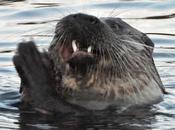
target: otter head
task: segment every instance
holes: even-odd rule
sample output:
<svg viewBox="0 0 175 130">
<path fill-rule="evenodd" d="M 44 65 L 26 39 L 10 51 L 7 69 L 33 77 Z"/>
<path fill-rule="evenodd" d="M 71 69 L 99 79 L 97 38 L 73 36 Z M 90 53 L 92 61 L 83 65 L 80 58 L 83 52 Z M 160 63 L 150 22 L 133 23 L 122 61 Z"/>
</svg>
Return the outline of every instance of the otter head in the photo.
<svg viewBox="0 0 175 130">
<path fill-rule="evenodd" d="M 64 66 L 68 65 L 69 67 L 69 71 L 73 74 L 77 75 L 78 74 L 84 76 L 92 72 L 94 73 L 96 71 L 101 72 L 104 70 L 108 72 L 110 71 L 111 66 L 106 66 L 107 64 L 110 65 L 113 59 L 109 60 L 111 58 L 110 51 L 111 45 L 111 41 L 115 41 L 115 37 L 113 32 L 111 28 L 100 20 L 97 17 L 79 13 L 77 14 L 72 14 L 65 17 L 60 20 L 57 25 L 54 38 L 50 48 L 50 52 L 54 55 L 54 59 L 57 59 L 56 63 L 58 66 L 58 63 L 64 65 Z"/>
<path fill-rule="evenodd" d="M 71 97 L 69 102 L 86 106 L 86 102 L 92 109 L 97 102 L 93 102 L 90 106 L 90 101 L 100 101 L 98 100 L 104 101 L 104 97 L 107 104 L 119 103 L 124 104 L 142 104 L 152 102 L 152 99 L 156 99 L 161 95 L 160 88 L 163 88 L 158 74 L 152 58 L 153 44 L 151 40 L 144 34 L 130 26 L 118 18 L 99 18 L 84 14 L 79 13 L 69 15 L 63 18 L 58 22 L 53 40 L 49 50 L 52 59 L 54 63 L 54 72 L 56 72 L 56 76 L 62 75 L 63 79 L 63 88 L 74 90 L 68 93 Z M 153 89 L 159 93 L 156 95 Z M 99 106 L 104 105 L 104 102 L 102 102 Z M 57 73 L 61 71 L 61 74 Z"/>
</svg>

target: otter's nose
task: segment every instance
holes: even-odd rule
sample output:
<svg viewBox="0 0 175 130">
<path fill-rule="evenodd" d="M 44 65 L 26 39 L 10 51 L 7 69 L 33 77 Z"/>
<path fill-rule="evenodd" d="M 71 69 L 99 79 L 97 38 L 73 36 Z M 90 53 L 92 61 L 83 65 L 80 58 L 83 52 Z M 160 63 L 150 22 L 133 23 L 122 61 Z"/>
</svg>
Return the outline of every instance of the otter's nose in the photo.
<svg viewBox="0 0 175 130">
<path fill-rule="evenodd" d="M 84 22 L 92 24 L 98 24 L 100 21 L 97 17 L 93 16 L 80 13 L 76 14 L 74 14 L 72 15 L 73 19 L 78 21 L 81 22 L 81 21 Z"/>
</svg>

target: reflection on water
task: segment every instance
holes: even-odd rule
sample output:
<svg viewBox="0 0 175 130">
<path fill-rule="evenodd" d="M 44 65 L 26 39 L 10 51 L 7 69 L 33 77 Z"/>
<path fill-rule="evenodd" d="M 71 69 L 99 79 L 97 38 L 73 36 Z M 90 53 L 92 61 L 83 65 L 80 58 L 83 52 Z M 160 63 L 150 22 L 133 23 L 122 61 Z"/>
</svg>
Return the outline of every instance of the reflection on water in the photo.
<svg viewBox="0 0 175 130">
<path fill-rule="evenodd" d="M 0 76 L 0 129 L 6 130 L 9 129 L 14 129 L 29 130 L 34 129 L 38 130 L 45 129 L 71 129 L 69 130 L 86 129 L 90 130 L 97 129 L 109 129 L 132 130 L 144 130 L 148 129 L 161 130 L 159 129 L 168 130 L 175 128 L 175 69 L 175 0 L 149 0 L 144 2 L 136 0 L 117 0 L 119 1 L 91 0 L 66 0 L 68 1 L 59 0 L 55 1 L 51 0 L 46 1 L 34 0 L 1 0 L 0 3 Z M 20 82 L 12 63 L 11 60 L 18 42 L 24 39 L 34 38 L 40 49 L 47 48 L 52 38 L 56 22 L 62 17 L 68 14 L 78 12 L 82 12 L 92 14 L 101 17 L 109 16 L 114 17 L 120 17 L 133 26 L 142 31 L 148 34 L 155 44 L 154 59 L 162 80 L 169 94 L 164 97 L 165 100 L 159 104 L 150 108 L 130 108 L 131 111 L 111 109 L 103 112 L 85 113 L 84 115 L 60 114 L 50 116 L 42 115 L 31 110 L 19 110 L 17 104 L 20 99 L 20 96 L 18 92 Z"/>
<path fill-rule="evenodd" d="M 31 130 L 32 128 L 33 127 L 41 128 L 43 127 L 43 123 L 45 124 L 44 127 L 59 128 L 69 129 L 74 130 L 91 129 L 95 128 L 104 129 L 117 129 L 115 128 L 122 129 L 141 129 L 152 128 L 151 123 L 155 121 L 155 112 L 151 111 L 148 112 L 148 109 L 143 108 L 136 111 L 136 109 L 133 109 L 134 114 L 126 111 L 120 112 L 118 112 L 114 110 L 110 110 L 103 112 L 98 112 L 89 114 L 79 115 L 65 115 L 47 116 L 41 115 L 34 113 L 30 113 L 30 117 L 23 113 L 19 116 L 22 121 L 29 123 L 27 125 Z M 27 127 L 24 124 L 21 124 L 21 128 Z"/>
</svg>

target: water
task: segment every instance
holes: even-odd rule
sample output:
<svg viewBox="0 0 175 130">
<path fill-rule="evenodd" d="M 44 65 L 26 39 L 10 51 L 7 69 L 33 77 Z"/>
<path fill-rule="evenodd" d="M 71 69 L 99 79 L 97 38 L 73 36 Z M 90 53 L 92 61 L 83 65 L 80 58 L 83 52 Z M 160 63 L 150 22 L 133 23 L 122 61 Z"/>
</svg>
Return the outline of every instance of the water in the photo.
<svg viewBox="0 0 175 130">
<path fill-rule="evenodd" d="M 98 0 L 66 0 L 68 1 L 60 0 L 45 0 L 44 2 L 40 0 L 25 0 L 27 1 L 19 0 L 0 0 L 0 129 L 5 130 L 13 129 L 26 130 L 36 129 L 34 130 L 61 129 L 80 130 L 84 129 L 91 130 L 105 129 L 120 130 L 145 130 L 149 129 L 160 130 L 171 130 L 175 129 L 175 53 L 175 0 L 147 0 L 143 1 L 135 0 L 116 0 L 112 1 Z M 52 38 L 56 21 L 67 14 L 81 12 L 95 15 L 99 17 L 104 16 L 120 17 L 121 18 L 136 28 L 148 34 L 155 44 L 154 57 L 155 62 L 163 83 L 170 94 L 164 96 L 164 101 L 148 110 L 144 108 L 137 109 L 133 109 L 131 114 L 125 110 L 120 112 L 115 110 L 109 110 L 104 112 L 100 112 L 89 115 L 63 115 L 49 116 L 41 115 L 31 110 L 21 111 L 14 105 L 20 100 L 19 89 L 20 82 L 11 60 L 16 48 L 17 44 L 24 39 L 27 40 L 33 38 L 41 50 L 47 48 Z"/>
</svg>

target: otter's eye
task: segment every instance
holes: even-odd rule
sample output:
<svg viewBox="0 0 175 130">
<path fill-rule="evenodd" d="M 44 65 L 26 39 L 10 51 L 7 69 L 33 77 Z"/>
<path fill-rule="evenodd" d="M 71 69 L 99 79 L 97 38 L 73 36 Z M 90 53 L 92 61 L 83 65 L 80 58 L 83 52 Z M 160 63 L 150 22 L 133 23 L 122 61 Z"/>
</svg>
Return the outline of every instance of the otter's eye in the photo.
<svg viewBox="0 0 175 130">
<path fill-rule="evenodd" d="M 97 24 L 99 21 L 97 18 L 93 17 L 92 16 L 89 20 L 91 24 Z"/>
</svg>

